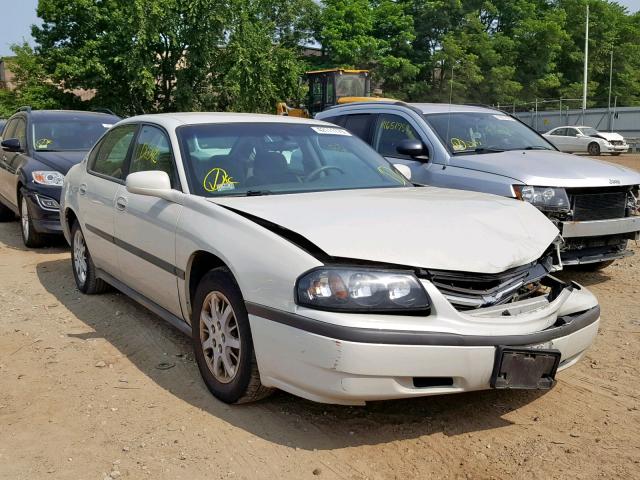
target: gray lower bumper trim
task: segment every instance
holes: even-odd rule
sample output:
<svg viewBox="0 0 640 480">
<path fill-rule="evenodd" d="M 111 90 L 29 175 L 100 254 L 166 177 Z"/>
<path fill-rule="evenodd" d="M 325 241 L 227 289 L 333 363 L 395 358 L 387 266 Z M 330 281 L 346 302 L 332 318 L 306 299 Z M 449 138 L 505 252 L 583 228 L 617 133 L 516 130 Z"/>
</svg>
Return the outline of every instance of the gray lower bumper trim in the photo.
<svg viewBox="0 0 640 480">
<path fill-rule="evenodd" d="M 640 216 L 604 220 L 586 221 L 580 221 L 572 222 L 570 221 L 562 222 L 561 228 L 562 236 L 568 238 L 602 236 L 629 233 L 640 231 Z"/>
<path fill-rule="evenodd" d="M 361 343 L 405 345 L 458 346 L 496 346 L 500 345 L 519 346 L 541 343 L 568 335 L 588 326 L 597 321 L 600 316 L 600 307 L 596 306 L 576 316 L 568 317 L 566 324 L 530 334 L 499 336 L 486 336 L 464 335 L 435 332 L 422 332 L 398 330 L 385 330 L 369 328 L 354 328 L 324 322 L 289 312 L 249 302 L 245 302 L 248 313 L 272 321 L 315 334 L 339 340 Z"/>
</svg>

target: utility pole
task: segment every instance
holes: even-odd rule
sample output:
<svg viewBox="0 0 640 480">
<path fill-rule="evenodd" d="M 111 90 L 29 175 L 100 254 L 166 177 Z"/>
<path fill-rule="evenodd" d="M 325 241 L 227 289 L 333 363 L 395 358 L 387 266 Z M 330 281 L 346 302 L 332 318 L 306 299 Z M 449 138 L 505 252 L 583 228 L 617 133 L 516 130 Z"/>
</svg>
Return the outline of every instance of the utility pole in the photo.
<svg viewBox="0 0 640 480">
<path fill-rule="evenodd" d="M 582 117 L 582 123 L 584 124 L 585 113 L 587 105 L 587 92 L 588 70 L 588 52 L 589 30 L 589 6 L 587 3 L 586 8 L 586 16 L 585 39 L 584 62 L 583 87 Z"/>
<path fill-rule="evenodd" d="M 610 67 L 610 77 L 609 84 L 608 103 L 609 125 L 609 131 L 612 131 L 612 126 L 611 105 L 612 85 L 612 81 L 613 59 L 613 44 L 611 48 Z"/>
</svg>

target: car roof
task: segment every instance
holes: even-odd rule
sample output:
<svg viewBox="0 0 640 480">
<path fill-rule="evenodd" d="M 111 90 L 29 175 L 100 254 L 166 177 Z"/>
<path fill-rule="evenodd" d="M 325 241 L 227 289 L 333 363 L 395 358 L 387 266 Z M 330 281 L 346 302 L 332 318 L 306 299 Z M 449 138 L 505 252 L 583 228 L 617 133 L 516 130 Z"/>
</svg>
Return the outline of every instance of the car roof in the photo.
<svg viewBox="0 0 640 480">
<path fill-rule="evenodd" d="M 566 125 L 564 126 L 555 127 L 554 130 L 560 128 L 595 128 L 593 127 L 581 125 Z"/>
<path fill-rule="evenodd" d="M 86 118 L 84 119 L 92 118 L 109 120 L 111 123 L 115 123 L 120 120 L 120 117 L 113 115 L 100 112 L 82 111 L 76 110 L 33 110 L 29 111 L 16 112 L 19 113 L 28 113 L 32 119 L 60 120 L 67 119 L 70 117 L 81 118 Z"/>
<path fill-rule="evenodd" d="M 346 110 L 355 107 L 361 107 L 365 106 L 371 108 L 400 107 L 408 108 L 419 111 L 424 114 L 437 113 L 447 113 L 452 112 L 457 113 L 461 112 L 466 113 L 494 113 L 501 110 L 490 107 L 475 105 L 449 104 L 447 103 L 410 103 L 399 101 L 379 101 L 357 102 L 349 103 L 332 107 L 324 112 Z"/>
<path fill-rule="evenodd" d="M 119 125 L 131 123 L 141 123 L 148 122 L 158 124 L 168 128 L 176 128 L 183 125 L 209 124 L 216 123 L 222 124 L 229 123 L 279 123 L 298 124 L 321 125 L 333 125 L 319 120 L 279 115 L 246 113 L 220 112 L 193 112 L 185 113 L 170 113 L 141 115 L 128 118 L 119 122 Z"/>
</svg>

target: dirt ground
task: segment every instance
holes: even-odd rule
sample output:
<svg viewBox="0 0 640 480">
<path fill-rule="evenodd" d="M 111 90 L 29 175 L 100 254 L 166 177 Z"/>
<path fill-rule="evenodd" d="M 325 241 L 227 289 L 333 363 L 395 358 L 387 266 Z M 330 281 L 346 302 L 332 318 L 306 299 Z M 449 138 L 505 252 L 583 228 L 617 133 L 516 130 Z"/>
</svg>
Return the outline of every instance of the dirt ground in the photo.
<svg viewBox="0 0 640 480">
<path fill-rule="evenodd" d="M 23 248 L 17 223 L 0 224 L 0 435 L 0 479 L 222 479 L 419 479 L 435 478 L 472 479 L 640 478 L 640 256 L 622 260 L 600 273 L 564 272 L 564 278 L 573 278 L 592 289 L 602 304 L 602 325 L 596 343 L 578 365 L 560 374 L 558 385 L 548 393 L 490 391 L 441 397 L 372 403 L 363 408 L 319 405 L 281 392 L 258 404 L 230 407 L 215 400 L 202 384 L 187 338 L 123 295 L 115 293 L 92 297 L 82 296 L 74 286 L 68 250 L 63 246 L 30 252 Z M 640 156 L 617 159 L 639 167 Z"/>
</svg>

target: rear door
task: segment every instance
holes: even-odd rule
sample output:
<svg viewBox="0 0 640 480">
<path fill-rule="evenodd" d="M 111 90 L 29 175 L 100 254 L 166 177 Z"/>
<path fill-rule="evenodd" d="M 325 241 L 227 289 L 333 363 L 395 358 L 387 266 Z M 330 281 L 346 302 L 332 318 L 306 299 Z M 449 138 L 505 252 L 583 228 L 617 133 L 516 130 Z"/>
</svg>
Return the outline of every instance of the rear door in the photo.
<svg viewBox="0 0 640 480">
<path fill-rule="evenodd" d="M 178 317 L 182 317 L 178 295 L 177 280 L 180 275 L 184 278 L 184 273 L 175 267 L 175 247 L 177 223 L 183 208 L 181 205 L 162 199 L 128 192 L 125 186 L 121 184 L 116 197 L 115 224 L 115 236 L 120 247 L 118 254 L 121 280 L 130 287 Z M 145 124 L 141 126 L 133 146 L 128 174 L 143 171 L 164 171 L 169 175 L 174 189 L 181 190 L 169 137 L 163 129 L 157 126 Z"/>
<path fill-rule="evenodd" d="M 113 129 L 105 135 L 89 156 L 87 167 L 87 174 L 79 187 L 78 203 L 83 232 L 95 266 L 118 278 L 119 276 L 118 248 L 115 239 L 114 217 L 115 211 L 115 198 L 126 177 L 126 163 L 137 128 L 136 124 L 127 124 Z"/>
</svg>

